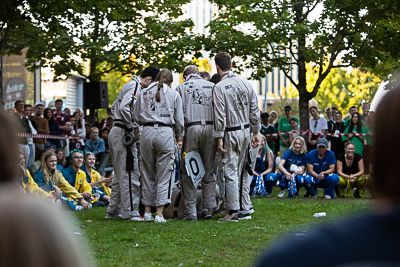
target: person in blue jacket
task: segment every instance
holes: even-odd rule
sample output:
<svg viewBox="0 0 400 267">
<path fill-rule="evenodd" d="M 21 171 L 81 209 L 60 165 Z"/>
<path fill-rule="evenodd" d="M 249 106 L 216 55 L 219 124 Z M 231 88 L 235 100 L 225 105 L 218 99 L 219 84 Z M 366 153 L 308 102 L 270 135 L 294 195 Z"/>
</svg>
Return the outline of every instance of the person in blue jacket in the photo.
<svg viewBox="0 0 400 267">
<path fill-rule="evenodd" d="M 327 150 L 328 146 L 328 142 L 326 138 L 320 138 L 317 143 L 317 149 L 311 150 L 307 156 L 307 175 L 305 179 L 305 183 L 307 192 L 303 197 L 307 197 L 311 196 L 317 198 L 317 187 L 324 189 L 325 199 L 330 199 L 334 198 L 334 191 L 336 186 L 338 185 L 339 179 L 338 175 L 334 173 L 335 169 L 336 160 L 333 151 Z"/>
</svg>

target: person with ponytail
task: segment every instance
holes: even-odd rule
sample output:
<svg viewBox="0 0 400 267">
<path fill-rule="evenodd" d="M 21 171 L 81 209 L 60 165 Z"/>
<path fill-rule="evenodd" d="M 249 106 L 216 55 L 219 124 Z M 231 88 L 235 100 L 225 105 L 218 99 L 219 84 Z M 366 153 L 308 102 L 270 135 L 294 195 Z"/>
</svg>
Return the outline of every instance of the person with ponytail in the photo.
<svg viewBox="0 0 400 267">
<path fill-rule="evenodd" d="M 39 169 L 34 173 L 33 178 L 36 183 L 45 191 L 53 194 L 56 198 L 60 198 L 69 205 L 70 209 L 77 210 L 87 209 L 91 206 L 89 204 L 77 190 L 68 183 L 61 172 L 57 170 L 57 158 L 55 153 L 51 150 L 47 150 L 41 158 L 41 165 Z"/>
<path fill-rule="evenodd" d="M 175 157 L 175 138 L 183 137 L 184 123 L 183 118 L 182 101 L 178 92 L 170 88 L 173 80 L 172 73 L 168 70 L 164 69 L 156 76 L 156 81 L 143 90 L 138 97 L 134 107 L 133 118 L 138 124 L 143 126 L 141 137 L 141 154 L 140 169 L 142 176 L 142 202 L 145 206 L 144 220 L 159 223 L 165 223 L 166 221 L 163 216 L 164 206 L 169 205 L 171 201 L 172 186 L 174 181 Z M 157 206 L 157 213 L 154 219 L 151 213 L 151 207 Z"/>
</svg>

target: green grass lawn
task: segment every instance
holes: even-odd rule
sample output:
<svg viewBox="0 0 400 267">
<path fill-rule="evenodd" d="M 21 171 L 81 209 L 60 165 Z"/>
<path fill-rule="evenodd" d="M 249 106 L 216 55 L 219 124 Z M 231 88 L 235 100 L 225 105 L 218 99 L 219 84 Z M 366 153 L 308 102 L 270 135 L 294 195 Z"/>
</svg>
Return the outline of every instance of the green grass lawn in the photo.
<svg viewBox="0 0 400 267">
<path fill-rule="evenodd" d="M 217 217 L 212 220 L 191 222 L 181 221 L 172 221 L 162 224 L 103 219 L 107 208 L 97 208 L 87 211 L 67 213 L 76 219 L 74 231 L 82 233 L 82 236 L 76 235 L 78 239 L 86 238 L 89 245 L 88 256 L 93 262 L 95 266 L 189 266 L 199 265 L 210 266 L 251 266 L 264 249 L 274 245 L 274 241 L 288 234 L 303 233 L 314 226 L 336 221 L 350 215 L 354 215 L 371 209 L 373 202 L 370 198 L 355 199 L 348 194 L 344 199 L 323 200 L 319 191 L 320 199 L 280 199 L 276 198 L 280 188 L 276 187 L 271 198 L 259 198 L 253 199 L 254 213 L 251 220 L 235 222 L 217 222 Z M 314 212 L 327 212 L 327 218 L 313 218 Z M 80 228 L 83 224 L 84 229 Z"/>
</svg>

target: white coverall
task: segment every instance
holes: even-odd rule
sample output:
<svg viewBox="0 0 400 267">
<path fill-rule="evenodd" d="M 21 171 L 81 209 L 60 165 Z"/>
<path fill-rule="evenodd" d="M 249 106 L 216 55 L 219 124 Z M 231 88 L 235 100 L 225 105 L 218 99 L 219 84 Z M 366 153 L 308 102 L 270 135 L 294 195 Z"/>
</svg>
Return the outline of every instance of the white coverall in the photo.
<svg viewBox="0 0 400 267">
<path fill-rule="evenodd" d="M 133 162 L 134 170 L 130 172 L 130 180 L 129 174 L 126 170 L 127 147 L 123 144 L 122 140 L 127 130 L 130 131 L 139 126 L 133 121 L 132 114 L 133 105 L 136 101 L 134 95 L 139 95 L 142 89 L 139 78 L 134 75 L 131 80 L 124 85 L 120 91 L 117 98 L 114 102 L 112 108 L 114 120 L 114 125 L 111 130 L 108 139 L 110 151 L 114 168 L 114 177 L 111 185 L 112 187 L 110 203 L 107 209 L 108 213 L 115 215 L 119 213 L 119 203 L 121 206 L 122 219 L 140 216 L 138 210 L 140 198 L 140 175 L 137 152 L 136 141 L 129 149 L 133 155 Z"/>
<path fill-rule="evenodd" d="M 259 132 L 261 127 L 260 120 L 260 110 L 259 112 L 257 97 L 251 85 L 246 81 L 239 78 L 231 72 L 224 76 L 220 82 L 215 85 L 213 92 L 214 114 L 214 138 L 223 138 L 224 148 L 228 151 L 224 155 L 218 171 L 222 175 L 224 182 L 220 182 L 220 197 L 224 197 L 224 204 L 226 209 L 231 210 L 243 210 L 239 203 L 241 198 L 239 193 L 244 191 L 239 189 L 239 182 L 247 150 L 250 144 L 250 132 L 255 133 Z"/>
<path fill-rule="evenodd" d="M 158 90 L 158 82 L 154 82 L 141 92 L 135 105 L 133 116 L 135 121 L 144 127 L 141 134 L 141 149 L 140 169 L 142 176 L 142 203 L 146 206 L 164 206 L 171 203 L 171 197 L 172 189 L 175 173 L 175 145 L 174 136 L 179 137 L 183 136 L 184 124 L 183 120 L 182 101 L 178 93 L 165 84 L 160 90 L 161 101 L 156 103 L 156 94 Z"/>
<path fill-rule="evenodd" d="M 179 85 L 176 89 L 181 96 L 185 123 L 185 139 L 183 143 L 183 151 L 188 152 L 195 151 L 199 152 L 205 170 L 205 174 L 201 182 L 202 187 L 203 209 L 211 209 L 216 207 L 215 192 L 216 182 L 212 174 L 215 155 L 215 144 L 213 136 L 213 118 L 212 91 L 214 84 L 201 78 L 202 77 L 193 75 L 187 81 Z M 195 188 L 191 178 L 187 174 L 183 160 L 181 160 L 182 184 L 185 203 L 185 216 L 197 216 L 197 211 L 196 207 L 197 201 L 197 188 Z"/>
</svg>

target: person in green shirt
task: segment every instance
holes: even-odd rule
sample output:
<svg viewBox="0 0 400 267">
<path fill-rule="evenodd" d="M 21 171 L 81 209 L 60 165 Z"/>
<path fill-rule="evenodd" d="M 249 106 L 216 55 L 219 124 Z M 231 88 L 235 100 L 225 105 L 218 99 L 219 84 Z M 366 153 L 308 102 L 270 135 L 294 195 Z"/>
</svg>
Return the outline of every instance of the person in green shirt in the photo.
<svg viewBox="0 0 400 267">
<path fill-rule="evenodd" d="M 266 136 L 266 135 L 270 134 L 274 134 L 278 133 L 273 123 L 276 118 L 276 115 L 271 113 L 270 115 L 268 112 L 265 112 L 261 114 L 261 123 L 262 121 L 260 133 L 266 137 L 268 147 L 273 151 L 274 155 L 276 155 L 275 148 L 275 141 L 277 138 L 277 136 Z"/>
<path fill-rule="evenodd" d="M 290 120 L 292 117 L 292 109 L 289 105 L 284 107 L 285 117 L 280 118 L 279 123 L 278 130 L 278 134 L 280 138 L 280 144 L 279 155 L 282 157 L 287 150 L 288 150 L 290 145 L 289 134 L 282 134 L 282 132 L 288 132 L 292 131 L 292 128 L 290 124 Z M 293 117 L 297 120 L 299 126 L 300 124 L 299 120 L 297 117 Z"/>
<path fill-rule="evenodd" d="M 362 125 L 361 115 L 357 112 L 354 112 L 351 117 L 351 122 L 349 126 L 345 129 L 344 133 L 349 133 L 349 135 L 347 136 L 342 136 L 342 139 L 344 143 L 351 141 L 355 144 L 355 153 L 357 153 L 361 155 L 363 155 L 364 143 L 364 137 L 362 136 L 356 136 L 353 134 L 358 133 L 366 133 L 365 129 Z"/>
</svg>

